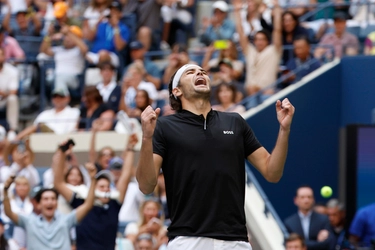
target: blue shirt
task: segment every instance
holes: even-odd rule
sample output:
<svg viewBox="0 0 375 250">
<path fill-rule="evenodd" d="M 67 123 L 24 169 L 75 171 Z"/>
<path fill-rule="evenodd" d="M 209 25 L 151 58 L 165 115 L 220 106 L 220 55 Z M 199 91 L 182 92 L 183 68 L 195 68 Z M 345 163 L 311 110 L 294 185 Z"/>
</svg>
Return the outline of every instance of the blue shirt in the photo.
<svg viewBox="0 0 375 250">
<path fill-rule="evenodd" d="M 77 240 L 77 250 L 111 250 L 115 249 L 115 245 L 117 233 L 118 223 L 118 215 L 122 205 L 115 200 L 110 200 L 110 202 L 101 206 L 94 206 L 88 214 L 76 228 Z M 76 208 L 82 204 L 85 200 L 77 198 L 75 194 L 71 202 L 71 207 Z"/>
<path fill-rule="evenodd" d="M 101 50 L 105 50 L 116 53 L 116 50 L 114 42 L 114 28 L 107 22 L 101 22 L 98 27 L 96 35 L 91 47 L 90 51 L 96 53 L 97 53 Z M 130 32 L 127 26 L 121 23 L 118 25 L 121 38 L 127 42 L 129 41 L 130 36 Z"/>
<path fill-rule="evenodd" d="M 371 246 L 371 240 L 375 238 L 375 203 L 369 205 L 358 210 L 353 220 L 349 231 L 350 233 L 351 234 L 356 236 L 360 238 L 361 242 L 363 242 L 365 246 Z"/>
<path fill-rule="evenodd" d="M 311 60 L 311 58 L 309 58 L 304 62 L 297 58 L 291 58 L 293 59 L 289 60 L 286 66 L 288 70 L 292 71 L 300 67 L 302 67 L 296 74 L 296 78 L 294 82 L 296 82 L 300 80 L 305 76 L 309 74 L 317 69 L 321 66 L 321 63 L 317 60 L 311 64 L 307 64 L 307 62 Z"/>
<path fill-rule="evenodd" d="M 54 217 L 51 222 L 46 221 L 44 217 L 33 213 L 30 215 L 26 216 L 19 214 L 18 217 L 18 225 L 26 230 L 27 240 L 27 250 L 71 250 L 70 241 L 70 229 L 77 224 L 76 212 L 74 209 L 72 212 L 66 215 L 61 214 L 56 212 Z"/>
<path fill-rule="evenodd" d="M 209 45 L 216 40 L 231 40 L 235 32 L 235 25 L 232 20 L 226 19 L 225 19 L 220 27 L 216 28 L 211 25 L 210 25 L 200 37 L 200 41 L 208 46 Z"/>
</svg>

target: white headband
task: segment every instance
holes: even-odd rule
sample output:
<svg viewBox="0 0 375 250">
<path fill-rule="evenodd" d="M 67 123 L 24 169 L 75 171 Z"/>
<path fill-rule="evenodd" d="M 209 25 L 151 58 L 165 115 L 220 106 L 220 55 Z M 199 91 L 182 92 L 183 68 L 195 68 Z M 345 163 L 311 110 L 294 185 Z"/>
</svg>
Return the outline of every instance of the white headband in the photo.
<svg viewBox="0 0 375 250">
<path fill-rule="evenodd" d="M 187 64 L 183 66 L 176 72 L 176 73 L 173 79 L 172 86 L 172 90 L 177 87 L 181 77 L 184 72 L 191 67 L 195 67 L 198 65 L 192 64 Z"/>
</svg>

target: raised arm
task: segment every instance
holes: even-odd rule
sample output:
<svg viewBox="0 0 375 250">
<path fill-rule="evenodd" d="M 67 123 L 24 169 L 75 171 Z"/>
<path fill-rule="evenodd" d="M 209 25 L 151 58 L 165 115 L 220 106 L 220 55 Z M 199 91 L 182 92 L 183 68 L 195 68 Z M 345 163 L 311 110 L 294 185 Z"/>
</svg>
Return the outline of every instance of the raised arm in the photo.
<svg viewBox="0 0 375 250">
<path fill-rule="evenodd" d="M 8 190 L 10 186 L 13 182 L 15 177 L 14 176 L 10 176 L 6 181 L 4 184 L 4 188 L 3 192 L 4 198 L 3 203 L 4 207 L 4 211 L 6 215 L 7 216 L 16 224 L 18 224 L 18 214 L 17 214 L 12 211 L 8 195 Z"/>
<path fill-rule="evenodd" d="M 277 51 L 281 51 L 282 49 L 282 13 L 283 11 L 281 7 L 279 6 L 278 1 L 275 1 L 274 8 L 274 22 L 273 20 L 274 25 L 273 29 L 272 36 L 273 43 L 276 48 Z"/>
<path fill-rule="evenodd" d="M 96 138 L 98 130 L 99 130 L 100 124 L 99 125 L 100 121 L 98 120 L 94 120 L 92 124 L 91 135 L 90 145 L 89 154 L 89 162 L 94 163 L 95 163 L 97 158 L 96 145 Z"/>
<path fill-rule="evenodd" d="M 253 166 L 257 168 L 260 173 L 264 176 L 267 181 L 276 183 L 280 180 L 282 176 L 287 155 L 288 147 L 288 141 L 292 120 L 295 110 L 294 106 L 290 103 L 287 98 L 282 101 L 282 103 L 279 99 L 276 103 L 276 107 L 277 117 L 280 125 L 279 132 L 275 147 L 270 155 L 266 149 L 262 147 L 257 150 L 247 157 L 248 159 Z"/>
<path fill-rule="evenodd" d="M 243 5 L 243 4 L 242 0 L 233 0 L 232 2 L 234 10 L 234 14 L 236 26 L 236 30 L 239 36 L 239 39 L 240 45 L 245 56 L 248 52 L 248 46 L 249 42 L 247 37 L 245 35 L 243 30 L 241 16 L 241 12 Z"/>
<path fill-rule="evenodd" d="M 88 48 L 84 41 L 79 37 L 75 35 L 75 34 L 70 31 L 70 27 L 66 25 L 67 26 L 62 27 L 62 28 L 61 32 L 72 40 L 74 44 L 78 47 L 82 55 L 86 55 L 87 51 L 88 53 Z"/>
<path fill-rule="evenodd" d="M 92 163 L 87 163 L 86 166 L 85 166 L 90 176 L 91 182 L 87 197 L 82 205 L 79 206 L 76 210 L 76 214 L 77 222 L 80 222 L 89 212 L 92 208 L 94 203 L 95 198 L 95 194 L 96 178 L 95 179 L 96 172 L 96 168 L 94 164 Z"/>
<path fill-rule="evenodd" d="M 11 6 L 8 1 L 7 3 L 8 11 L 3 20 L 2 24 L 5 29 L 8 33 L 11 33 L 12 29 L 11 31 L 10 23 L 11 13 L 12 9 L 11 11 Z"/>
<path fill-rule="evenodd" d="M 134 151 L 134 147 L 138 141 L 137 136 L 136 134 L 132 134 L 129 138 L 126 149 L 125 150 L 123 155 L 124 159 L 124 163 L 123 163 L 121 175 L 117 183 L 117 187 L 116 187 L 120 194 L 118 202 L 123 203 L 125 196 L 127 191 L 128 185 L 132 176 L 134 164 L 134 157 L 135 153 Z"/>
<path fill-rule="evenodd" d="M 67 187 L 67 186 L 64 180 L 65 159 L 66 155 L 59 148 L 54 155 L 53 158 L 52 167 L 54 175 L 54 188 L 68 201 L 70 201 L 73 195 L 73 191 Z"/>
<path fill-rule="evenodd" d="M 136 177 L 139 184 L 139 188 L 144 194 L 148 194 L 154 191 L 155 187 L 157 184 L 157 177 L 161 167 L 162 163 L 162 157 L 153 153 L 153 149 L 152 140 L 154 131 L 156 126 L 156 122 L 157 118 L 160 113 L 160 109 L 158 107 L 155 111 L 150 105 L 141 113 L 141 120 L 143 136 L 139 162 L 136 173 Z"/>
</svg>

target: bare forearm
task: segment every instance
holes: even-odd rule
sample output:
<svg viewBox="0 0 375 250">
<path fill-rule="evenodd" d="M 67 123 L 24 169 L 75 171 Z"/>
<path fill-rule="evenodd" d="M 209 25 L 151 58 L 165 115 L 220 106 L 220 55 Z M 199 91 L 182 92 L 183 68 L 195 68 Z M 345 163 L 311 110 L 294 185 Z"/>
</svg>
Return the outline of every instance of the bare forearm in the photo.
<svg viewBox="0 0 375 250">
<path fill-rule="evenodd" d="M 94 163 L 95 163 L 96 159 L 97 156 L 95 146 L 96 148 L 96 136 L 97 132 L 93 130 L 91 139 L 90 143 L 89 158 L 89 162 Z"/>
<path fill-rule="evenodd" d="M 283 174 L 284 167 L 287 156 L 288 148 L 288 140 L 290 132 L 291 131 L 286 131 L 281 128 L 280 129 L 275 147 L 274 149 L 269 157 L 267 164 L 267 173 L 268 177 L 267 179 L 271 182 L 278 182 L 281 178 Z"/>
<path fill-rule="evenodd" d="M 52 168 L 54 173 L 54 186 L 60 193 L 61 191 L 59 190 L 61 186 L 65 185 L 63 177 L 64 176 L 63 172 L 65 161 L 64 157 L 61 157 L 58 162 L 53 164 Z"/>
<path fill-rule="evenodd" d="M 122 39 L 121 35 L 119 34 L 121 33 L 118 33 L 114 35 L 114 44 L 116 48 L 117 51 L 121 51 L 126 45 L 126 41 Z"/>
<path fill-rule="evenodd" d="M 139 184 L 139 188 L 144 194 L 148 194 L 154 191 L 154 189 L 157 183 L 157 178 L 154 165 L 153 155 L 152 138 L 144 138 L 142 142 L 140 157 L 136 173 L 136 177 Z"/>
<path fill-rule="evenodd" d="M 18 215 L 13 212 L 12 211 L 9 199 L 7 192 L 9 191 L 5 190 L 4 191 L 4 199 L 3 201 L 4 211 L 7 217 L 8 217 L 16 224 L 18 224 Z"/>
<path fill-rule="evenodd" d="M 36 132 L 37 130 L 37 125 L 33 125 L 31 126 L 26 128 L 17 135 L 17 139 L 22 139 L 27 136 L 31 134 Z"/>
</svg>

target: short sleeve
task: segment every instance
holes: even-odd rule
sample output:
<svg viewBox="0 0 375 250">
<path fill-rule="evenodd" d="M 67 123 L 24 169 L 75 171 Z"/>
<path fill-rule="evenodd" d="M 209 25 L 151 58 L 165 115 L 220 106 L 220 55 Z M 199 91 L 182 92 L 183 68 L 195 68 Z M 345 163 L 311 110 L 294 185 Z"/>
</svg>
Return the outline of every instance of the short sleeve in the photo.
<svg viewBox="0 0 375 250">
<path fill-rule="evenodd" d="M 158 120 L 156 126 L 153 137 L 153 153 L 160 155 L 163 159 L 166 153 L 166 144 L 162 129 L 162 124 L 160 120 Z"/>
<path fill-rule="evenodd" d="M 65 214 L 64 220 L 65 220 L 68 227 L 69 228 L 71 228 L 77 225 L 78 224 L 77 219 L 76 210 L 74 209 L 73 211 L 66 215 Z"/>
<path fill-rule="evenodd" d="M 25 229 L 28 222 L 28 217 L 25 216 L 21 214 L 18 214 L 18 223 L 15 224 L 18 225 L 20 227 Z"/>
<path fill-rule="evenodd" d="M 241 120 L 243 124 L 244 128 L 244 137 L 243 135 L 244 141 L 244 149 L 245 155 L 244 157 L 246 158 L 259 148 L 263 146 L 260 144 L 252 130 L 245 120 L 241 117 Z"/>
<path fill-rule="evenodd" d="M 126 227 L 124 233 L 125 237 L 129 235 L 137 235 L 139 231 L 138 227 L 136 223 L 132 222 L 133 223 L 129 223 Z"/>
<path fill-rule="evenodd" d="M 75 193 L 74 192 L 71 202 L 70 200 L 70 204 L 74 209 L 78 207 L 84 203 L 84 200 L 79 198 L 77 198 L 77 194 Z"/>
<path fill-rule="evenodd" d="M 362 237 L 363 231 L 364 227 L 365 229 L 366 219 L 365 215 L 362 210 L 358 211 L 353 220 L 349 230 L 350 234 L 360 237 Z"/>
<path fill-rule="evenodd" d="M 130 33 L 128 27 L 124 25 L 122 25 L 120 29 L 120 32 L 122 39 L 126 41 L 127 42 L 129 42 L 130 38 Z"/>
</svg>

